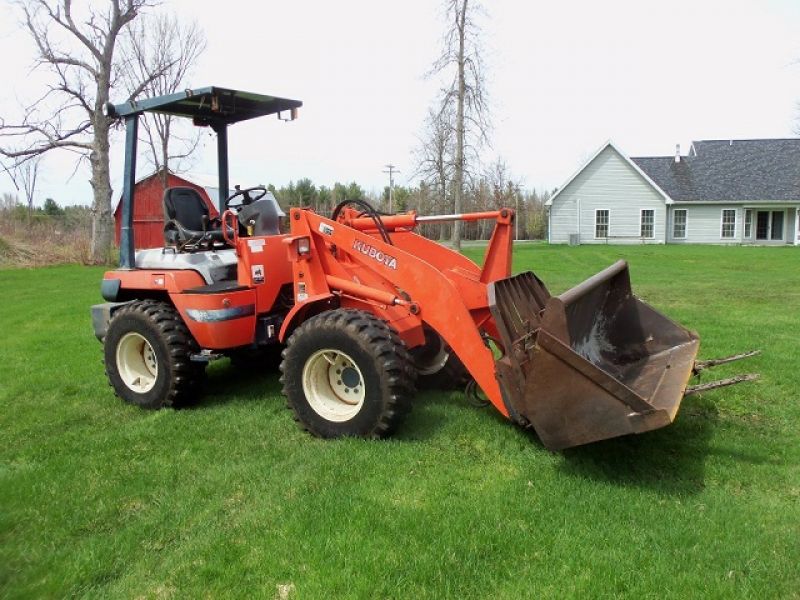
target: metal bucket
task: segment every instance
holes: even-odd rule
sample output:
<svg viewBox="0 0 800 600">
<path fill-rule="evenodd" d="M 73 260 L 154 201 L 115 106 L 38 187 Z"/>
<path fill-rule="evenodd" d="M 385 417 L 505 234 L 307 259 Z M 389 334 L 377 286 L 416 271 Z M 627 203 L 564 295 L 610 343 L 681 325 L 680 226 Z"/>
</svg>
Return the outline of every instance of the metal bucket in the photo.
<svg viewBox="0 0 800 600">
<path fill-rule="evenodd" d="M 559 296 L 551 296 L 542 282 L 531 271 L 497 281 L 489 285 L 489 303 L 505 353 L 496 363 L 496 371 L 505 403 L 512 418 L 524 426 L 532 426 L 546 447 L 556 450 L 632 433 L 639 433 L 663 427 L 674 420 L 694 366 L 700 343 L 697 335 L 669 319 L 633 295 L 626 261 L 618 262 Z"/>
</svg>

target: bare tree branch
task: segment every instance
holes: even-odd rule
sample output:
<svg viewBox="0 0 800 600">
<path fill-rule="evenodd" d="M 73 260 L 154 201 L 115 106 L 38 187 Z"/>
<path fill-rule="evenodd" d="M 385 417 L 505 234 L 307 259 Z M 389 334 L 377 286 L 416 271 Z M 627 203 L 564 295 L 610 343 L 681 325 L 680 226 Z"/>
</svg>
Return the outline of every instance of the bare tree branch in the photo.
<svg viewBox="0 0 800 600">
<path fill-rule="evenodd" d="M 452 130 L 452 143 L 447 155 L 452 167 L 452 184 L 453 208 L 455 212 L 461 212 L 466 182 L 473 185 L 478 169 L 478 153 L 482 145 L 488 144 L 490 127 L 488 100 L 481 56 L 480 31 L 476 18 L 484 12 L 476 0 L 445 0 L 443 6 L 446 26 L 442 41 L 442 51 L 427 74 L 428 77 L 443 76 L 449 83 L 442 89 L 438 100 L 439 110 L 428 118 L 441 119 L 445 114 L 453 116 L 444 120 Z M 419 165 L 423 173 L 430 168 L 429 156 L 441 150 L 436 141 L 437 127 L 428 127 L 429 138 L 426 143 L 430 148 L 422 150 Z M 455 247 L 460 249 L 461 231 L 461 222 L 454 222 L 452 240 Z"/>
<path fill-rule="evenodd" d="M 186 81 L 193 65 L 205 49 L 206 43 L 204 34 L 196 23 L 189 22 L 182 25 L 174 15 L 159 15 L 139 20 L 136 25 L 128 30 L 124 47 L 124 62 L 131 77 L 127 84 L 132 98 L 142 93 L 148 96 L 159 96 L 173 93 L 187 87 Z M 156 172 L 161 173 L 163 186 L 167 186 L 167 174 L 181 172 L 185 166 L 184 162 L 199 144 L 200 132 L 194 129 L 190 135 L 183 136 L 175 130 L 179 121 L 168 115 L 152 113 L 142 120 L 143 140 L 149 149 L 148 158 Z M 172 150 L 170 145 L 178 142 L 178 150 Z"/>
<path fill-rule="evenodd" d="M 22 191 L 25 196 L 29 223 L 32 216 L 33 206 L 41 157 L 38 156 L 17 166 L 12 171 L 7 171 L 17 189 Z"/>
<path fill-rule="evenodd" d="M 118 38 L 142 11 L 152 6 L 156 0 L 98 0 L 75 3 L 71 0 L 19 0 L 23 25 L 36 46 L 35 68 L 49 71 L 52 80 L 38 99 L 22 109 L 23 117 L 16 123 L 0 119 L 0 155 L 7 160 L 3 168 L 13 168 L 32 164 L 38 156 L 53 150 L 63 150 L 75 153 L 77 158 L 76 166 L 87 159 L 91 167 L 91 186 L 93 191 L 92 258 L 95 262 L 104 262 L 108 259 L 113 240 L 113 221 L 111 211 L 111 189 L 109 169 L 110 133 L 113 121 L 102 114 L 102 108 L 110 98 L 111 91 L 120 85 L 120 58 L 115 54 Z"/>
</svg>

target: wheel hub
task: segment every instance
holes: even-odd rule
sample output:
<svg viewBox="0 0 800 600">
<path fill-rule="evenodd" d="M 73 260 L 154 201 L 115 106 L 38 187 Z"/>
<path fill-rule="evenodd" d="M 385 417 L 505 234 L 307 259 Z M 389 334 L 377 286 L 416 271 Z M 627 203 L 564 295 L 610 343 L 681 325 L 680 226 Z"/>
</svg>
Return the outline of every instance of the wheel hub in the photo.
<svg viewBox="0 0 800 600">
<path fill-rule="evenodd" d="M 310 407 L 327 420 L 335 422 L 342 422 L 352 419 L 360 410 L 364 402 L 365 388 L 362 373 L 349 355 L 338 350 L 324 349 L 316 352 L 306 361 L 303 371 L 303 390 Z"/>
<path fill-rule="evenodd" d="M 152 346 L 140 333 L 130 332 L 123 336 L 118 343 L 116 351 L 116 362 L 117 370 L 123 383 L 134 392 L 142 394 L 148 392 L 154 387 L 158 374 L 158 366 L 156 354 Z"/>
<path fill-rule="evenodd" d="M 360 375 L 354 368 L 350 367 L 346 367 L 341 374 L 341 379 L 344 385 L 349 388 L 357 388 L 360 382 Z"/>
</svg>

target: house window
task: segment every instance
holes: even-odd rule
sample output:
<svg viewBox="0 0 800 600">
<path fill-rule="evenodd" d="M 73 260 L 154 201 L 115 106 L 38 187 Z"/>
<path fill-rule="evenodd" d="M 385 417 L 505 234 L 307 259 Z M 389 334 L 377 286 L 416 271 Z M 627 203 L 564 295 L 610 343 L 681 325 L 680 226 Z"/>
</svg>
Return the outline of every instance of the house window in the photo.
<svg viewBox="0 0 800 600">
<path fill-rule="evenodd" d="M 680 239 L 685 239 L 687 231 L 687 209 L 676 209 L 673 213 L 673 238 Z"/>
<path fill-rule="evenodd" d="M 644 238 L 654 238 L 654 209 L 642 209 L 640 213 L 640 236 Z"/>
<path fill-rule="evenodd" d="M 744 238 L 748 239 L 752 237 L 752 223 L 753 211 L 750 209 L 746 209 L 744 215 Z"/>
<path fill-rule="evenodd" d="M 736 209 L 724 209 L 722 212 L 721 237 L 725 239 L 734 238 L 735 234 L 736 216 Z"/>
<path fill-rule="evenodd" d="M 595 238 L 607 238 L 609 235 L 609 209 L 599 209 L 595 211 Z"/>
</svg>

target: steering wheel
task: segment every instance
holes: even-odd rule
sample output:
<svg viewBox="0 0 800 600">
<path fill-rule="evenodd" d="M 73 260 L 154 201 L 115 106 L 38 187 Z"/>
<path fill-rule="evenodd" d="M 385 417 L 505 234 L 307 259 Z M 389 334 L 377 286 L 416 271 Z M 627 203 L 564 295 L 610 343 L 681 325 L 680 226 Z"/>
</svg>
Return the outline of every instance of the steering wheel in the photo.
<svg viewBox="0 0 800 600">
<path fill-rule="evenodd" d="M 262 198 L 266 195 L 267 191 L 266 187 L 262 185 L 243 189 L 238 185 L 234 187 L 236 191 L 225 200 L 225 209 L 238 213 L 242 208 Z M 233 202 L 238 200 L 235 204 Z"/>
</svg>

